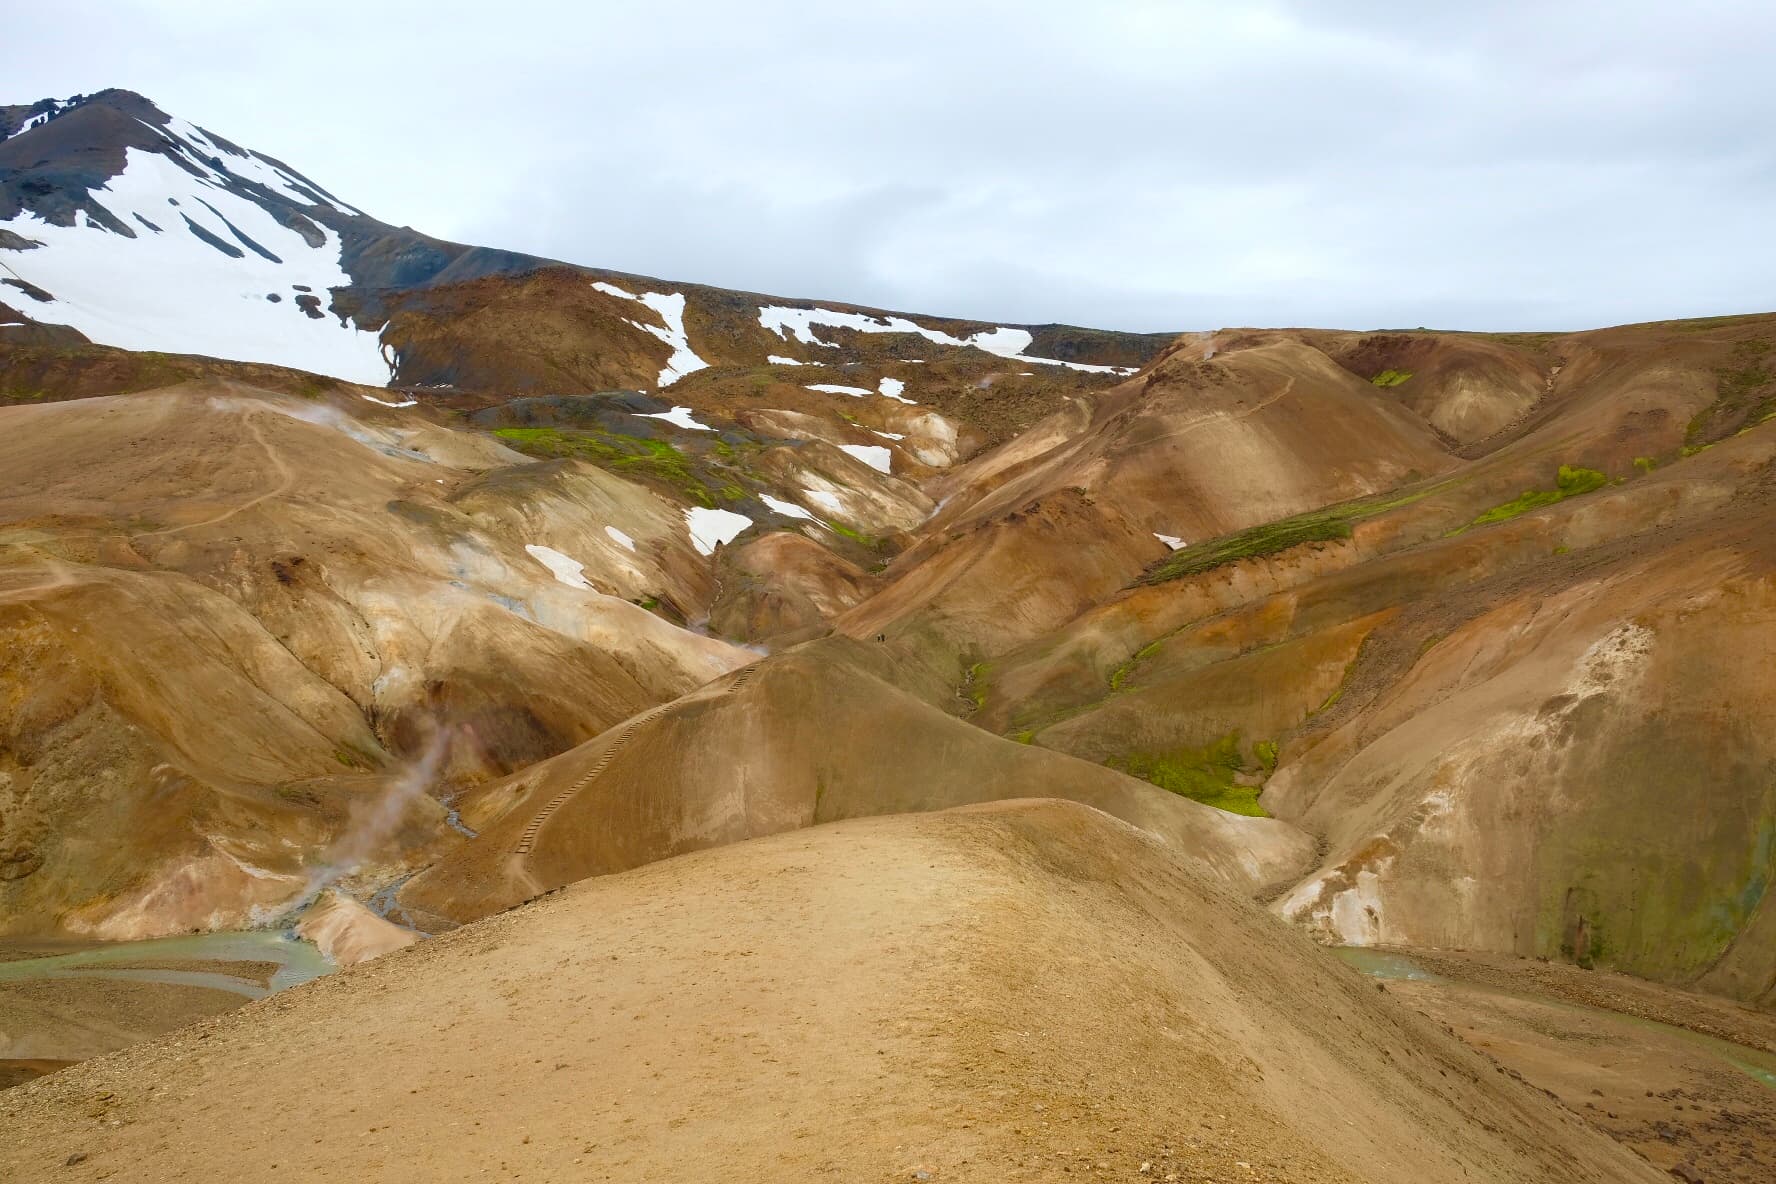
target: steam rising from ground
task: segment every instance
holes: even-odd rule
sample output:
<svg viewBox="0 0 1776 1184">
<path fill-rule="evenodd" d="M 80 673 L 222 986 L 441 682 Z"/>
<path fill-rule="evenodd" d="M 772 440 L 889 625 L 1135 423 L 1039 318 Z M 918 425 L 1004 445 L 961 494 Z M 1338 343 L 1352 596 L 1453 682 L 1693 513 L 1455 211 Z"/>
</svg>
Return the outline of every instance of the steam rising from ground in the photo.
<svg viewBox="0 0 1776 1184">
<path fill-rule="evenodd" d="M 424 453 L 398 446 L 400 437 L 386 431 L 378 431 L 326 403 L 299 403 L 281 400 L 256 400 L 212 396 L 206 401 L 213 410 L 245 415 L 257 411 L 267 411 L 292 419 L 337 431 L 366 447 L 385 455 L 436 463 Z"/>
<path fill-rule="evenodd" d="M 442 727 L 433 733 L 419 757 L 376 793 L 354 804 L 346 828 L 329 848 L 323 861 L 312 869 L 299 903 L 306 904 L 325 888 L 361 870 L 367 864 L 386 853 L 395 834 L 413 820 L 415 808 L 423 805 L 437 807 L 429 792 L 451 747 L 451 730 Z"/>
</svg>

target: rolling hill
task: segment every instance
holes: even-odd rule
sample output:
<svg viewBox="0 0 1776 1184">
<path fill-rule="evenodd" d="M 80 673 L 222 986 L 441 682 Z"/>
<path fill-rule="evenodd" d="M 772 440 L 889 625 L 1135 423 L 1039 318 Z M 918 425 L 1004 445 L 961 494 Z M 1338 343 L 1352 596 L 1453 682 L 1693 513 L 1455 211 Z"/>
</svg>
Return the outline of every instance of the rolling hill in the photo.
<svg viewBox="0 0 1776 1184">
<path fill-rule="evenodd" d="M 1593 1118 L 1568 1111 L 1316 947 L 1447 948 L 1626 974 L 1764 1009 L 1776 1004 L 1776 744 L 1768 733 L 1776 579 L 1776 315 L 1552 333 L 1236 328 L 1162 335 L 985 323 L 663 281 L 437 240 L 377 221 L 283 163 L 109 90 L 0 112 L 0 793 L 0 952 L 296 924 L 358 967 L 0 1095 L 18 1179 L 252 1174 L 274 1163 L 414 1180 L 463 1165 L 535 1175 L 1053 1179 L 1057 1171 L 1167 1179 L 1623 1181 L 1658 1177 Z M 223 1009 L 189 994 L 162 1007 L 167 1026 Z"/>
</svg>

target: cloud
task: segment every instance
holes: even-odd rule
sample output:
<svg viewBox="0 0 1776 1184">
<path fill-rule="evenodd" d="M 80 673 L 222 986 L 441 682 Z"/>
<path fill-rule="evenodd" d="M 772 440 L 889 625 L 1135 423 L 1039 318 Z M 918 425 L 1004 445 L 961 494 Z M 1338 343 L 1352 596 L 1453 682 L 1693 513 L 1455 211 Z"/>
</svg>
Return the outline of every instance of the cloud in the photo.
<svg viewBox="0 0 1776 1184">
<path fill-rule="evenodd" d="M 1474 6 L 1287 0 L 1239 5 L 1123 0 L 1100 3 L 760 3 L 419 5 L 213 5 L 163 0 L 108 6 L 109 25 L 59 21 L 45 8 L 13 15 L 0 59 L 13 101 L 122 84 L 223 135 L 281 157 L 372 214 L 440 235 L 661 277 L 944 314 L 1159 330 L 1247 323 L 1553 328 L 1765 308 L 1775 251 L 1764 228 L 1776 186 L 1776 145 L 1766 133 L 1776 96 L 1766 64 L 1776 43 L 1776 10 L 1704 1 L 1675 20 L 1668 5 L 1500 2 Z"/>
</svg>

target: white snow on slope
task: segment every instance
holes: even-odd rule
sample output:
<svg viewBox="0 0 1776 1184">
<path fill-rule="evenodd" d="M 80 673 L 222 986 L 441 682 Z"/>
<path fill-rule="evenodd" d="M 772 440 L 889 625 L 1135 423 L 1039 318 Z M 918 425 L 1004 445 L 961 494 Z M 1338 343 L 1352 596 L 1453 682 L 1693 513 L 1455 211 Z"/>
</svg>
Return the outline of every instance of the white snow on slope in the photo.
<svg viewBox="0 0 1776 1184">
<path fill-rule="evenodd" d="M 290 200 L 305 205 L 314 205 L 319 198 L 321 204 L 350 213 L 362 215 L 363 211 L 315 191 L 311 196 L 293 176 L 256 155 L 238 152 L 215 141 L 194 125 L 176 117 L 170 117 L 167 126 L 160 130 L 185 144 L 202 160 L 207 162 L 210 157 L 219 158 L 227 171 L 244 180 L 257 183 Z"/>
<path fill-rule="evenodd" d="M 814 384 L 804 387 L 808 390 L 825 393 L 846 395 L 852 397 L 866 397 L 875 393 L 871 389 L 835 384 Z"/>
<path fill-rule="evenodd" d="M 906 386 L 904 381 L 890 377 L 883 377 L 880 381 L 877 393 L 908 405 L 917 405 L 915 401 L 904 397 L 903 393 Z"/>
<path fill-rule="evenodd" d="M 872 434 L 897 442 L 902 441 L 906 438 L 905 434 L 873 430 L 872 428 Z"/>
<path fill-rule="evenodd" d="M 781 365 L 798 366 L 810 364 L 798 360 L 786 357 L 774 355 L 769 355 L 766 360 L 772 364 Z"/>
<path fill-rule="evenodd" d="M 1168 548 L 1175 551 L 1182 548 L 1185 544 L 1182 538 L 1175 536 L 1171 536 L 1154 532 L 1154 537 L 1168 546 Z"/>
<path fill-rule="evenodd" d="M 752 525 L 752 520 L 746 516 L 728 510 L 691 507 L 683 511 L 693 544 L 699 553 L 706 556 L 713 554 L 716 545 L 725 544 Z"/>
<path fill-rule="evenodd" d="M 804 488 L 803 493 L 807 499 L 832 514 L 837 515 L 844 513 L 844 508 L 841 499 L 831 492 L 809 488 Z"/>
<path fill-rule="evenodd" d="M 49 99 L 45 110 L 31 117 L 14 132 L 14 137 L 43 125 L 62 112 L 73 109 L 76 105 L 72 100 L 63 100 Z"/>
<path fill-rule="evenodd" d="M 845 452 L 880 472 L 887 473 L 891 472 L 891 451 L 885 446 L 849 445 L 839 445 L 840 450 Z"/>
<path fill-rule="evenodd" d="M 714 428 L 696 421 L 692 416 L 693 409 L 687 406 L 674 406 L 669 412 L 644 414 L 638 417 L 659 419 L 671 423 L 676 426 L 687 430 L 714 431 Z"/>
<path fill-rule="evenodd" d="M 761 494 L 760 498 L 764 503 L 777 513 L 786 517 L 803 519 L 810 521 L 818 521 L 806 509 L 792 502 L 776 498 L 768 494 Z"/>
<path fill-rule="evenodd" d="M 527 544 L 524 550 L 550 570 L 556 580 L 565 585 L 576 588 L 590 590 L 591 586 L 583 576 L 584 565 L 559 551 L 541 545 Z"/>
<path fill-rule="evenodd" d="M 668 386 L 691 373 L 708 367 L 709 363 L 702 359 L 691 349 L 684 323 L 685 298 L 682 293 L 645 293 L 638 295 L 602 281 L 592 283 L 595 290 L 620 298 L 639 302 L 654 311 L 664 323 L 664 328 L 632 320 L 628 323 L 662 341 L 672 349 L 672 354 L 656 380 L 659 387 Z"/>
<path fill-rule="evenodd" d="M 365 393 L 361 396 L 366 400 L 386 407 L 400 409 L 418 405 L 418 400 L 410 399 L 395 401 L 385 400 Z"/>
<path fill-rule="evenodd" d="M 613 540 L 628 550 L 634 552 L 636 548 L 632 537 L 617 527 L 606 525 L 604 529 L 607 535 Z"/>
<path fill-rule="evenodd" d="M 124 170 L 91 196 L 136 234 L 132 240 L 83 218 L 78 226 L 60 227 L 26 213 L 0 225 L 43 246 L 25 251 L 0 250 L 0 268 L 51 293 L 55 301 L 31 306 L 37 320 L 74 326 L 96 342 L 128 349 L 188 353 L 285 365 L 379 387 L 391 377 L 375 333 L 359 331 L 328 311 L 329 289 L 353 282 L 341 267 L 339 236 L 322 226 L 323 244 L 314 248 L 258 205 L 224 190 L 218 181 L 193 176 L 161 154 L 129 148 Z M 322 304 L 322 318 L 310 318 L 295 301 L 294 285 L 307 285 Z M 199 238 L 186 224 L 185 217 L 240 253 L 236 259 Z M 281 261 L 273 263 L 239 240 L 229 224 Z"/>
<path fill-rule="evenodd" d="M 895 316 L 873 317 L 868 315 L 821 308 L 793 308 L 782 306 L 762 306 L 759 311 L 759 324 L 786 340 L 792 338 L 805 344 L 829 348 L 840 348 L 834 343 L 820 339 L 813 331 L 816 326 L 850 329 L 867 333 L 903 333 L 917 335 L 935 343 L 955 347 L 973 347 L 998 356 L 1036 364 L 1050 365 L 1097 373 L 1132 374 L 1135 369 L 1085 364 L 1025 355 L 1022 351 L 1032 343 L 1034 337 L 1025 330 L 1007 327 L 999 327 L 961 338 L 920 325 L 906 318 Z"/>
</svg>

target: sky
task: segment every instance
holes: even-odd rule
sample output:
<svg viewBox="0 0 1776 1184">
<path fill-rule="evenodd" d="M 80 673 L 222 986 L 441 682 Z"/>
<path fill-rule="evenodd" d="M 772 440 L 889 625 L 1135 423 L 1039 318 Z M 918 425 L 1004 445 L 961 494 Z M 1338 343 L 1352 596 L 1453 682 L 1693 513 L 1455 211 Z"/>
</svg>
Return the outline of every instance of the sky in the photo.
<svg viewBox="0 0 1776 1184">
<path fill-rule="evenodd" d="M 1693 0 L 1689 3 L 1334 0 L 796 3 L 767 0 L 408 2 L 105 0 L 71 21 L 67 5 L 10 5 L 0 46 L 0 101 L 17 102 L 123 86 L 226 138 L 277 157 L 377 218 L 447 238 L 663 278 L 981 320 L 1163 331 L 1245 324 L 1551 330 L 1776 308 L 1776 4 Z"/>
</svg>

